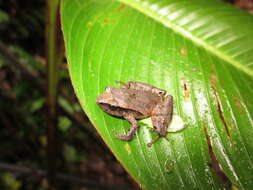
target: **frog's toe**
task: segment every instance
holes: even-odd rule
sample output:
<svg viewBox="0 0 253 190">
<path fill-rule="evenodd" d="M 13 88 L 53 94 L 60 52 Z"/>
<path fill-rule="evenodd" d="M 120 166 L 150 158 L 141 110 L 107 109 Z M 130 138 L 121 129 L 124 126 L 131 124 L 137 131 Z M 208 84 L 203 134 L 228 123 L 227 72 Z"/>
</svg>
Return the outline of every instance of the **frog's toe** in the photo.
<svg viewBox="0 0 253 190">
<path fill-rule="evenodd" d="M 115 83 L 118 83 L 124 86 L 128 86 L 128 83 L 123 81 L 117 80 L 116 79 Z"/>
<path fill-rule="evenodd" d="M 153 139 L 152 140 L 151 142 L 147 143 L 148 148 L 149 147 L 153 146 L 151 145 L 153 144 L 161 137 L 159 135 L 157 136 Z"/>
</svg>

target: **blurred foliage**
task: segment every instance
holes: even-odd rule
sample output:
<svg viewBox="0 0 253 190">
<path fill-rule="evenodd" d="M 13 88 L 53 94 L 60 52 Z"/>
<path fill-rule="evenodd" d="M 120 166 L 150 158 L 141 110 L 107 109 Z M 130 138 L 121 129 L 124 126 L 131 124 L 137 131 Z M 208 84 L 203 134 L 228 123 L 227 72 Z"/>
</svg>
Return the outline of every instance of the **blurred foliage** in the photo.
<svg viewBox="0 0 253 190">
<path fill-rule="evenodd" d="M 7 23 L 5 22 L 9 21 L 9 17 L 7 13 L 1 10 L 0 11 L 0 23 L 2 24 L 3 23 Z"/>
<path fill-rule="evenodd" d="M 5 188 L 7 189 L 18 190 L 22 184 L 20 181 L 16 180 L 12 174 L 8 172 L 4 173 L 1 175 L 1 177 L 3 180 L 4 182 L 5 180 Z"/>
<path fill-rule="evenodd" d="M 5 22 L 0 28 L 0 32 L 1 40 L 8 42 L 12 42 L 12 44 L 20 44 L 24 48 L 30 51 L 37 51 L 43 53 L 41 50 L 43 49 L 44 24 L 45 22 L 44 18 L 45 10 L 45 1 L 41 0 L 33 1 L 24 0 L 22 1 L 12 0 L 8 1 L 0 0 L 0 20 L 4 17 Z"/>
</svg>

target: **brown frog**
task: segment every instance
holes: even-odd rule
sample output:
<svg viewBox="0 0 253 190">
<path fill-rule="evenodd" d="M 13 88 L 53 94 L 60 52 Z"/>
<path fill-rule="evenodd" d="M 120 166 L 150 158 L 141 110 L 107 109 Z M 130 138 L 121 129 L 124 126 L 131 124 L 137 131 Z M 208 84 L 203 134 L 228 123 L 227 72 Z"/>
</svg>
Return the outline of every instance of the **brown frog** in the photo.
<svg viewBox="0 0 253 190">
<path fill-rule="evenodd" d="M 132 82 L 134 81 L 127 82 L 115 81 L 124 85 L 123 86 L 117 87 L 110 86 L 106 88 L 105 92 L 97 97 L 96 102 L 104 111 L 114 116 L 122 117 L 130 122 L 132 125 L 129 131 L 124 135 L 117 137 L 118 139 L 128 141 L 132 139 L 138 128 L 138 124 L 136 120 L 151 117 L 152 122 L 155 132 L 159 135 L 153 141 L 148 144 L 150 146 L 154 142 L 160 137 L 165 137 L 167 133 L 167 129 L 172 119 L 173 111 L 173 98 L 170 94 L 166 96 L 166 91 L 147 84 L 142 82 Z"/>
</svg>

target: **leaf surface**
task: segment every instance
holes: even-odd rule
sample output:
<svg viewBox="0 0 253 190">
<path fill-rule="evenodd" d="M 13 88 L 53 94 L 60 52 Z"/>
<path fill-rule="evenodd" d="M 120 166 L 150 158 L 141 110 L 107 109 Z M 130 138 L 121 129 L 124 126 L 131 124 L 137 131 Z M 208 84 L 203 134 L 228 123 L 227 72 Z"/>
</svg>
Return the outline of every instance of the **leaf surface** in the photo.
<svg viewBox="0 0 253 190">
<path fill-rule="evenodd" d="M 208 147 L 208 139 L 210 139 L 213 151 L 219 163 L 230 180 L 241 189 L 250 189 L 253 185 L 252 176 L 253 162 L 253 145 L 250 141 L 253 137 L 253 123 L 252 118 L 253 110 L 252 87 L 253 81 L 252 76 L 253 44 L 252 40 L 253 32 L 253 20 L 252 16 L 229 5 L 209 0 L 204 1 L 190 0 L 186 1 L 166 0 L 147 1 L 121 0 L 128 5 L 111 0 L 62 0 L 61 11 L 62 27 L 64 35 L 67 57 L 72 82 L 76 93 L 83 108 L 101 136 L 117 158 L 140 185 L 145 189 L 223 189 L 222 183 L 210 165 L 211 160 Z M 130 126 L 127 121 L 110 116 L 101 110 L 96 104 L 96 98 L 108 85 L 117 86 L 115 80 L 128 81 L 141 81 L 166 90 L 174 97 L 174 113 L 180 116 L 187 125 L 185 129 L 176 133 L 168 133 L 168 139 L 162 137 L 150 149 L 147 145 L 156 135 L 147 127 L 140 122 L 141 127 L 132 141 L 126 142 L 115 139 L 116 135 L 126 133 Z"/>
</svg>

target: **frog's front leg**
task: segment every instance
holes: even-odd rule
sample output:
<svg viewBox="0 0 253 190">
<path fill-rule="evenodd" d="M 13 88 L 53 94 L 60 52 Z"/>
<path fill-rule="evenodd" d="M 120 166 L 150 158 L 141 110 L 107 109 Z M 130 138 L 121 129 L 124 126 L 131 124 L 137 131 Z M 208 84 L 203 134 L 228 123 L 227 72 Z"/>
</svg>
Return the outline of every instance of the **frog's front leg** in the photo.
<svg viewBox="0 0 253 190">
<path fill-rule="evenodd" d="M 132 115 L 127 115 L 123 116 L 125 119 L 129 121 L 132 125 L 130 129 L 125 135 L 120 136 L 116 137 L 121 140 L 128 141 L 130 141 L 132 139 L 136 132 L 138 128 L 138 124 L 134 116 Z"/>
<path fill-rule="evenodd" d="M 152 110 L 151 117 L 154 129 L 154 131 L 158 133 L 159 136 L 166 136 L 167 132 L 167 129 L 172 119 L 173 113 L 173 96 L 169 95 L 165 97 L 165 99 L 155 106 L 156 107 Z"/>
<path fill-rule="evenodd" d="M 149 147 L 161 137 L 165 137 L 167 134 L 167 129 L 172 119 L 173 111 L 173 97 L 170 95 L 169 95 L 165 97 L 165 99 L 156 105 L 151 114 L 151 118 L 154 129 L 154 131 L 159 135 L 150 142 L 148 144 Z"/>
</svg>

